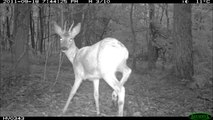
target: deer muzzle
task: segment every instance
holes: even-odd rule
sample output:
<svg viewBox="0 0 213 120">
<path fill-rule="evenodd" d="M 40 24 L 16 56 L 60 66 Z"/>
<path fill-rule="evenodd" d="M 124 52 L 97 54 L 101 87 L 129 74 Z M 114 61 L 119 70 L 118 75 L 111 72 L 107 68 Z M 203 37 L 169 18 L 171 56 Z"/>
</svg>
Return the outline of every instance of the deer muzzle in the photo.
<svg viewBox="0 0 213 120">
<path fill-rule="evenodd" d="M 62 46 L 59 48 L 63 51 L 68 50 L 68 48 L 64 46 Z"/>
</svg>

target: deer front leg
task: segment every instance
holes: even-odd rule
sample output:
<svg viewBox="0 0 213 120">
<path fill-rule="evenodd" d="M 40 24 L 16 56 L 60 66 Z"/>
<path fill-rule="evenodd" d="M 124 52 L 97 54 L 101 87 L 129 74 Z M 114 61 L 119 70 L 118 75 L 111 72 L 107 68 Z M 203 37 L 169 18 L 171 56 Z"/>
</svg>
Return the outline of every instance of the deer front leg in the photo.
<svg viewBox="0 0 213 120">
<path fill-rule="evenodd" d="M 82 79 L 78 77 L 75 77 L 75 81 L 71 91 L 68 99 L 64 108 L 63 109 L 63 115 L 65 113 L 68 107 L 70 102 L 75 94 L 80 85 L 82 81 Z"/>
<path fill-rule="evenodd" d="M 94 81 L 93 79 L 94 91 L 94 96 L 96 107 L 97 115 L 101 114 L 100 113 L 99 104 L 99 79 L 95 79 Z"/>
</svg>

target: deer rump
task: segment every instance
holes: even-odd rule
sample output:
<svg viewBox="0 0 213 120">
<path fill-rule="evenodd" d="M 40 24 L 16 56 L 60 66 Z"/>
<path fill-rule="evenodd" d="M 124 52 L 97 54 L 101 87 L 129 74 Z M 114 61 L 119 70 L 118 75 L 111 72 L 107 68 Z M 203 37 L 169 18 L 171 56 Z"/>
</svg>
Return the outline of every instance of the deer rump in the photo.
<svg viewBox="0 0 213 120">
<path fill-rule="evenodd" d="M 78 74 L 78 76 L 85 80 L 86 79 L 92 80 L 93 79 L 98 79 L 102 78 L 106 75 L 109 74 L 114 73 L 120 69 L 122 69 L 122 65 L 126 64 L 126 60 L 128 59 L 128 51 L 124 45 L 121 42 L 114 38 L 106 38 L 102 40 L 91 46 L 84 47 L 77 52 L 74 59 L 73 64 L 73 66 L 75 74 Z"/>
</svg>

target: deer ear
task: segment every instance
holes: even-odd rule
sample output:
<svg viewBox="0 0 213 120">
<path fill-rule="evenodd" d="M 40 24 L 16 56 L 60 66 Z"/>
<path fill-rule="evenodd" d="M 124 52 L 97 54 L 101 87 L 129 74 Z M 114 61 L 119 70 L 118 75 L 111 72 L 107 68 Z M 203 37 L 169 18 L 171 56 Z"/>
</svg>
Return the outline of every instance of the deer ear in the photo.
<svg viewBox="0 0 213 120">
<path fill-rule="evenodd" d="M 56 24 L 58 23 L 54 22 L 54 28 L 56 33 L 61 36 L 63 32 L 62 31 L 61 27 Z"/>
<path fill-rule="evenodd" d="M 70 33 L 73 38 L 80 32 L 81 24 L 82 23 L 78 23 L 72 30 Z"/>
</svg>

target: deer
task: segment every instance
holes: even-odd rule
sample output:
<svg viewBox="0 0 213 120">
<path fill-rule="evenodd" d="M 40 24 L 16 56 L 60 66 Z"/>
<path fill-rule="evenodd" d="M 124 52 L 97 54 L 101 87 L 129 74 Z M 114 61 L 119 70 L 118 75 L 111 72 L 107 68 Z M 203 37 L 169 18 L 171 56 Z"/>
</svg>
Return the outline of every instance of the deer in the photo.
<svg viewBox="0 0 213 120">
<path fill-rule="evenodd" d="M 123 116 L 123 112 L 125 99 L 125 91 L 124 84 L 128 79 L 132 71 L 127 65 L 127 60 L 129 56 L 129 53 L 126 47 L 119 41 L 117 39 L 108 37 L 90 46 L 86 46 L 79 49 L 76 45 L 74 39 L 79 33 L 81 27 L 81 23 L 79 23 L 73 28 L 74 20 L 67 32 L 66 27 L 66 22 L 63 30 L 55 21 L 54 24 L 54 29 L 56 33 L 60 36 L 60 49 L 67 57 L 72 64 L 75 77 L 74 84 L 70 92 L 69 96 L 65 105 L 63 109 L 62 114 L 66 112 L 69 105 L 71 101 L 83 80 L 88 80 L 93 82 L 94 90 L 94 94 L 93 92 L 96 108 L 96 114 L 100 116 L 99 101 L 99 83 L 100 79 L 105 81 L 113 89 L 112 96 L 112 100 L 116 101 L 118 109 L 118 116 Z M 122 73 L 122 77 L 119 81 L 116 77 L 116 72 Z"/>
</svg>

